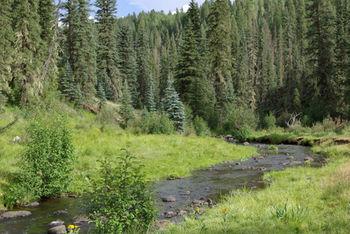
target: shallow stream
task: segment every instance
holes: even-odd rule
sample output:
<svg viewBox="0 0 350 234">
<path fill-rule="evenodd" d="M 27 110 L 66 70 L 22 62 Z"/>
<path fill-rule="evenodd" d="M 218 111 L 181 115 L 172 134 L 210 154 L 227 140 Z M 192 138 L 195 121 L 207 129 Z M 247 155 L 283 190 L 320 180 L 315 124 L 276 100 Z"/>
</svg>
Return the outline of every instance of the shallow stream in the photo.
<svg viewBox="0 0 350 234">
<path fill-rule="evenodd" d="M 220 198 L 234 190 L 243 188 L 254 189 L 263 189 L 266 185 L 263 180 L 263 174 L 269 171 L 283 170 L 284 168 L 304 165 L 306 162 L 312 166 L 320 166 L 324 163 L 321 157 L 313 156 L 309 147 L 290 145 L 279 145 L 277 150 L 268 145 L 258 144 L 254 144 L 259 150 L 259 156 L 242 161 L 225 162 L 206 169 L 196 171 L 189 177 L 158 182 L 153 185 L 155 199 L 159 212 L 159 220 L 167 219 L 173 222 L 181 221 L 184 214 L 193 212 L 193 207 L 203 206 L 207 207 L 219 202 Z M 58 220 L 64 221 L 66 225 L 80 221 L 84 221 L 84 205 L 82 199 L 66 198 L 50 200 L 41 203 L 39 207 L 25 208 L 25 210 L 32 212 L 32 215 L 24 218 L 12 219 L 0 221 L 0 233 L 13 234 L 19 234 L 23 233 L 36 234 L 47 233 L 48 225 L 51 221 Z M 88 233 L 91 226 L 81 223 L 81 233 Z M 172 202 L 164 202 L 164 200 L 172 200 Z"/>
</svg>

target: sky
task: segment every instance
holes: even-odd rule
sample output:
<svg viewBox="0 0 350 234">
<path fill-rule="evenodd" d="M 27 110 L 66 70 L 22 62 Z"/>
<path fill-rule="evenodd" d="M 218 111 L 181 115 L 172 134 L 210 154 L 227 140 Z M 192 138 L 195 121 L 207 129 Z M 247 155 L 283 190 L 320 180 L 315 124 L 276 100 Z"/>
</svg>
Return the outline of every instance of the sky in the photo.
<svg viewBox="0 0 350 234">
<path fill-rule="evenodd" d="M 166 12 L 167 13 L 170 11 L 175 11 L 178 7 L 178 9 L 182 9 L 184 6 L 186 11 L 188 4 L 191 0 L 117 0 L 118 8 L 118 16 L 125 16 L 129 14 L 136 13 L 138 13 L 142 11 L 149 11 L 153 9 L 157 11 L 161 11 L 162 10 Z M 204 0 L 195 0 L 200 4 L 204 2 Z M 93 0 L 89 1 L 93 4 Z"/>
</svg>

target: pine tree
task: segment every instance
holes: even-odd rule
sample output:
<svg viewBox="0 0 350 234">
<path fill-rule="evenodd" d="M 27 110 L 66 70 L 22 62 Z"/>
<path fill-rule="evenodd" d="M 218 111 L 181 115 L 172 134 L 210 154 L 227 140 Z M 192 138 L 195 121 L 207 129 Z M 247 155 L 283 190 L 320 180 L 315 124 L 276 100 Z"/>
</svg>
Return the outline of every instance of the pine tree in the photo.
<svg viewBox="0 0 350 234">
<path fill-rule="evenodd" d="M 308 46 L 309 65 L 312 69 L 309 81 L 309 88 L 312 92 L 308 94 L 313 114 L 314 120 L 321 120 L 329 115 L 333 116 L 335 113 L 336 94 L 338 90 L 334 81 L 335 75 L 335 35 L 335 14 L 334 9 L 329 0 L 311 0 L 308 9 L 308 16 L 310 23 L 308 34 L 309 41 Z"/>
<path fill-rule="evenodd" d="M 53 42 L 54 33 L 55 21 L 55 6 L 53 1 L 51 0 L 39 0 L 39 8 L 38 12 L 40 20 L 41 33 L 41 37 L 47 48 L 51 42 Z"/>
<path fill-rule="evenodd" d="M 149 84 L 149 82 L 153 82 L 153 79 L 151 78 L 150 65 L 149 63 L 150 59 L 149 45 L 147 33 L 145 27 L 145 23 L 142 14 L 138 25 L 137 46 L 136 44 L 137 58 L 137 66 L 138 68 L 137 73 L 139 101 L 138 107 L 142 107 L 146 106 L 146 102 L 150 102 L 152 98 L 154 103 L 154 88 L 153 83 Z"/>
<path fill-rule="evenodd" d="M 346 96 L 346 82 L 348 78 L 346 77 L 350 75 L 349 71 L 350 59 L 350 35 L 347 28 L 349 23 L 347 16 L 349 9 L 350 4 L 345 0 L 335 0 L 336 14 L 336 45 L 335 49 L 336 69 L 334 80 L 333 82 L 336 87 L 335 98 L 335 103 L 332 104 L 336 106 L 337 115 L 344 117 L 347 111 Z"/>
<path fill-rule="evenodd" d="M 171 78 L 168 82 L 168 83 L 167 87 L 165 91 L 165 97 L 163 101 L 163 106 L 164 110 L 168 115 L 171 120 L 172 120 L 177 131 L 182 132 L 184 131 L 185 123 L 185 115 L 183 103 L 180 100 L 179 96 L 174 87 Z"/>
<path fill-rule="evenodd" d="M 64 21 L 67 28 L 66 32 L 67 36 L 67 52 L 68 60 L 72 69 L 73 79 L 77 85 L 77 89 L 81 91 L 82 96 L 85 102 L 89 102 L 94 97 L 96 92 L 95 88 L 96 82 L 96 59 L 95 46 L 96 42 L 94 37 L 95 31 L 92 22 L 89 20 L 88 7 L 86 0 L 69 0 L 66 4 L 67 13 Z"/>
<path fill-rule="evenodd" d="M 59 88 L 61 92 L 65 97 L 68 101 L 79 103 L 81 99 L 81 92 L 79 88 L 74 80 L 72 69 L 67 59 L 65 65 L 65 70 L 63 74 L 60 79 Z"/>
<path fill-rule="evenodd" d="M 14 41 L 14 34 L 11 26 L 12 24 L 12 19 L 11 8 L 14 0 L 4 0 L 1 5 L 0 10 L 0 24 L 2 27 L 0 31 L 0 49 L 1 47 L 0 54 L 0 96 L 5 94 L 10 95 L 9 82 L 11 79 L 11 66 L 13 62 L 14 56 L 12 48 Z"/>
<path fill-rule="evenodd" d="M 145 103 L 144 104 L 148 111 L 152 112 L 157 110 L 156 100 L 155 93 L 155 88 L 154 81 L 152 76 L 148 76 L 148 78 L 146 81 L 145 99 Z"/>
<path fill-rule="evenodd" d="M 134 44 L 130 28 L 128 25 L 121 25 L 118 36 L 118 42 L 119 64 L 119 69 L 122 77 L 124 81 L 127 80 L 129 88 L 132 98 L 133 102 L 133 106 L 137 105 L 138 94 L 137 85 L 137 78 L 136 67 L 137 67 L 135 55 Z"/>
<path fill-rule="evenodd" d="M 122 126 L 125 128 L 127 127 L 129 121 L 134 118 L 134 116 L 133 112 L 134 112 L 131 94 L 129 90 L 128 83 L 125 79 L 124 83 L 122 95 L 121 100 L 121 106 L 120 113 L 123 120 Z"/>
<path fill-rule="evenodd" d="M 177 66 L 176 73 L 176 85 L 182 101 L 187 104 L 189 104 L 191 100 L 191 96 L 193 96 L 192 91 L 192 87 L 194 79 L 196 79 L 201 76 L 200 73 L 200 62 L 199 58 L 198 49 L 196 45 L 196 39 L 193 30 L 193 26 L 191 21 L 189 20 L 186 27 L 185 31 L 183 35 L 182 42 L 179 59 Z M 193 110 L 197 107 L 192 107 Z"/>
<path fill-rule="evenodd" d="M 16 59 L 14 63 L 13 78 L 10 84 L 13 91 L 12 101 L 19 103 L 23 106 L 37 99 L 42 92 L 42 81 L 40 78 L 40 68 L 41 70 L 43 60 L 41 48 L 42 41 L 40 37 L 41 32 L 40 23 L 40 19 L 38 13 L 38 0 L 16 0 L 13 5 L 14 13 L 14 32 L 17 38 L 14 46 L 15 50 Z"/>
<path fill-rule="evenodd" d="M 210 58 L 211 69 L 210 76 L 213 81 L 216 93 L 217 105 L 217 109 L 219 116 L 219 122 L 223 121 L 226 104 L 233 98 L 233 84 L 231 71 L 232 67 L 231 52 L 231 14 L 228 0 L 217 0 L 212 3 L 208 23 L 208 34 Z"/>
<path fill-rule="evenodd" d="M 122 80 L 120 72 L 118 68 L 117 59 L 116 23 L 115 15 L 116 13 L 116 0 L 96 0 L 96 7 L 98 8 L 96 16 L 98 33 L 97 65 L 98 69 L 98 79 L 104 80 L 105 86 L 106 84 L 105 90 L 109 89 L 106 93 L 109 100 L 117 100 L 121 92 Z"/>
</svg>

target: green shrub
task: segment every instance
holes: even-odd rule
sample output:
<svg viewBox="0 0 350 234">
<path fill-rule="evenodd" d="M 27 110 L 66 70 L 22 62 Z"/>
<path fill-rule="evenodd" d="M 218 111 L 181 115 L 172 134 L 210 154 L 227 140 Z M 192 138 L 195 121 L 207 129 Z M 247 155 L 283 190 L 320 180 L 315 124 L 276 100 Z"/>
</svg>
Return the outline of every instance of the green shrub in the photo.
<svg viewBox="0 0 350 234">
<path fill-rule="evenodd" d="M 270 112 L 269 114 L 264 117 L 262 127 L 265 129 L 274 129 L 276 126 L 276 119 L 274 115 Z"/>
<path fill-rule="evenodd" d="M 72 165 L 74 158 L 72 141 L 69 130 L 66 127 L 65 121 L 60 117 L 52 121 L 43 121 L 41 120 L 33 122 L 28 129 L 28 135 L 29 139 L 27 144 L 19 166 L 20 170 L 14 178 L 5 195 L 4 199 L 7 207 L 11 207 L 17 204 L 22 204 L 31 200 L 52 197 L 66 191 L 70 181 L 70 173 L 72 170 Z"/>
<path fill-rule="evenodd" d="M 102 161 L 100 172 L 101 176 L 94 181 L 91 194 L 89 194 L 89 205 L 88 210 L 92 220 L 95 222 L 98 233 L 124 233 L 133 230 L 146 230 L 154 219 L 155 215 L 152 197 L 147 187 L 144 175 L 141 171 L 141 166 L 128 151 L 124 150 L 118 158 L 118 162 L 112 164 L 111 162 L 106 160 Z"/>
<path fill-rule="evenodd" d="M 194 118 L 193 122 L 193 126 L 197 135 L 200 136 L 209 136 L 210 134 L 210 130 L 205 120 L 198 116 Z"/>
<path fill-rule="evenodd" d="M 223 128 L 222 133 L 226 134 L 230 134 L 232 135 L 239 140 L 243 141 L 247 139 L 251 133 L 257 126 L 257 118 L 253 110 L 249 109 L 250 108 L 238 107 L 232 107 L 230 108 L 229 108 L 226 120 L 223 125 Z"/>
<path fill-rule="evenodd" d="M 118 125 L 121 121 L 122 118 L 120 117 L 118 113 L 118 109 L 115 105 L 108 102 L 106 102 L 102 107 L 100 111 L 97 115 L 96 117 L 97 121 L 103 125 L 110 125 L 108 124 Z"/>
<path fill-rule="evenodd" d="M 156 112 L 152 112 L 144 111 L 141 117 L 139 118 L 135 118 L 132 122 L 131 120 L 130 126 L 133 132 L 140 134 L 171 134 L 175 133 L 175 128 L 173 122 L 169 119 L 167 115 L 162 113 Z"/>
</svg>

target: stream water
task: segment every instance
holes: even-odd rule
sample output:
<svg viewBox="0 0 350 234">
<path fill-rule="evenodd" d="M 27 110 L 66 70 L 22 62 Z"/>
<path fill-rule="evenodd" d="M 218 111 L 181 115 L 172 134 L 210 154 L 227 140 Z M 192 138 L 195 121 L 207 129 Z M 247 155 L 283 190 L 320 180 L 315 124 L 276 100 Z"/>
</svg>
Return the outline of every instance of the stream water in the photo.
<svg viewBox="0 0 350 234">
<path fill-rule="evenodd" d="M 259 150 L 259 156 L 242 161 L 228 162 L 216 165 L 206 169 L 196 171 L 189 177 L 178 179 L 158 182 L 153 185 L 155 199 L 159 213 L 159 220 L 168 219 L 174 222 L 182 221 L 182 214 L 188 212 L 192 212 L 194 206 L 209 205 L 217 203 L 223 195 L 227 195 L 233 190 L 242 188 L 255 189 L 260 189 L 266 186 L 262 178 L 264 173 L 273 170 L 282 170 L 287 167 L 300 166 L 307 162 L 314 166 L 322 166 L 324 159 L 312 155 L 310 149 L 307 147 L 291 145 L 279 145 L 278 150 L 269 150 L 269 145 L 258 144 L 254 144 Z M 77 222 L 84 217 L 84 205 L 82 199 L 65 198 L 50 200 L 41 203 L 38 207 L 24 209 L 32 212 L 32 215 L 24 218 L 12 219 L 0 221 L 0 233 L 13 234 L 22 234 L 20 233 L 36 234 L 47 233 L 49 222 L 56 220 L 61 220 L 68 224 Z M 90 227 L 86 223 L 81 225 L 81 233 L 88 233 Z M 169 197 L 176 200 L 175 202 L 162 202 Z"/>
</svg>

